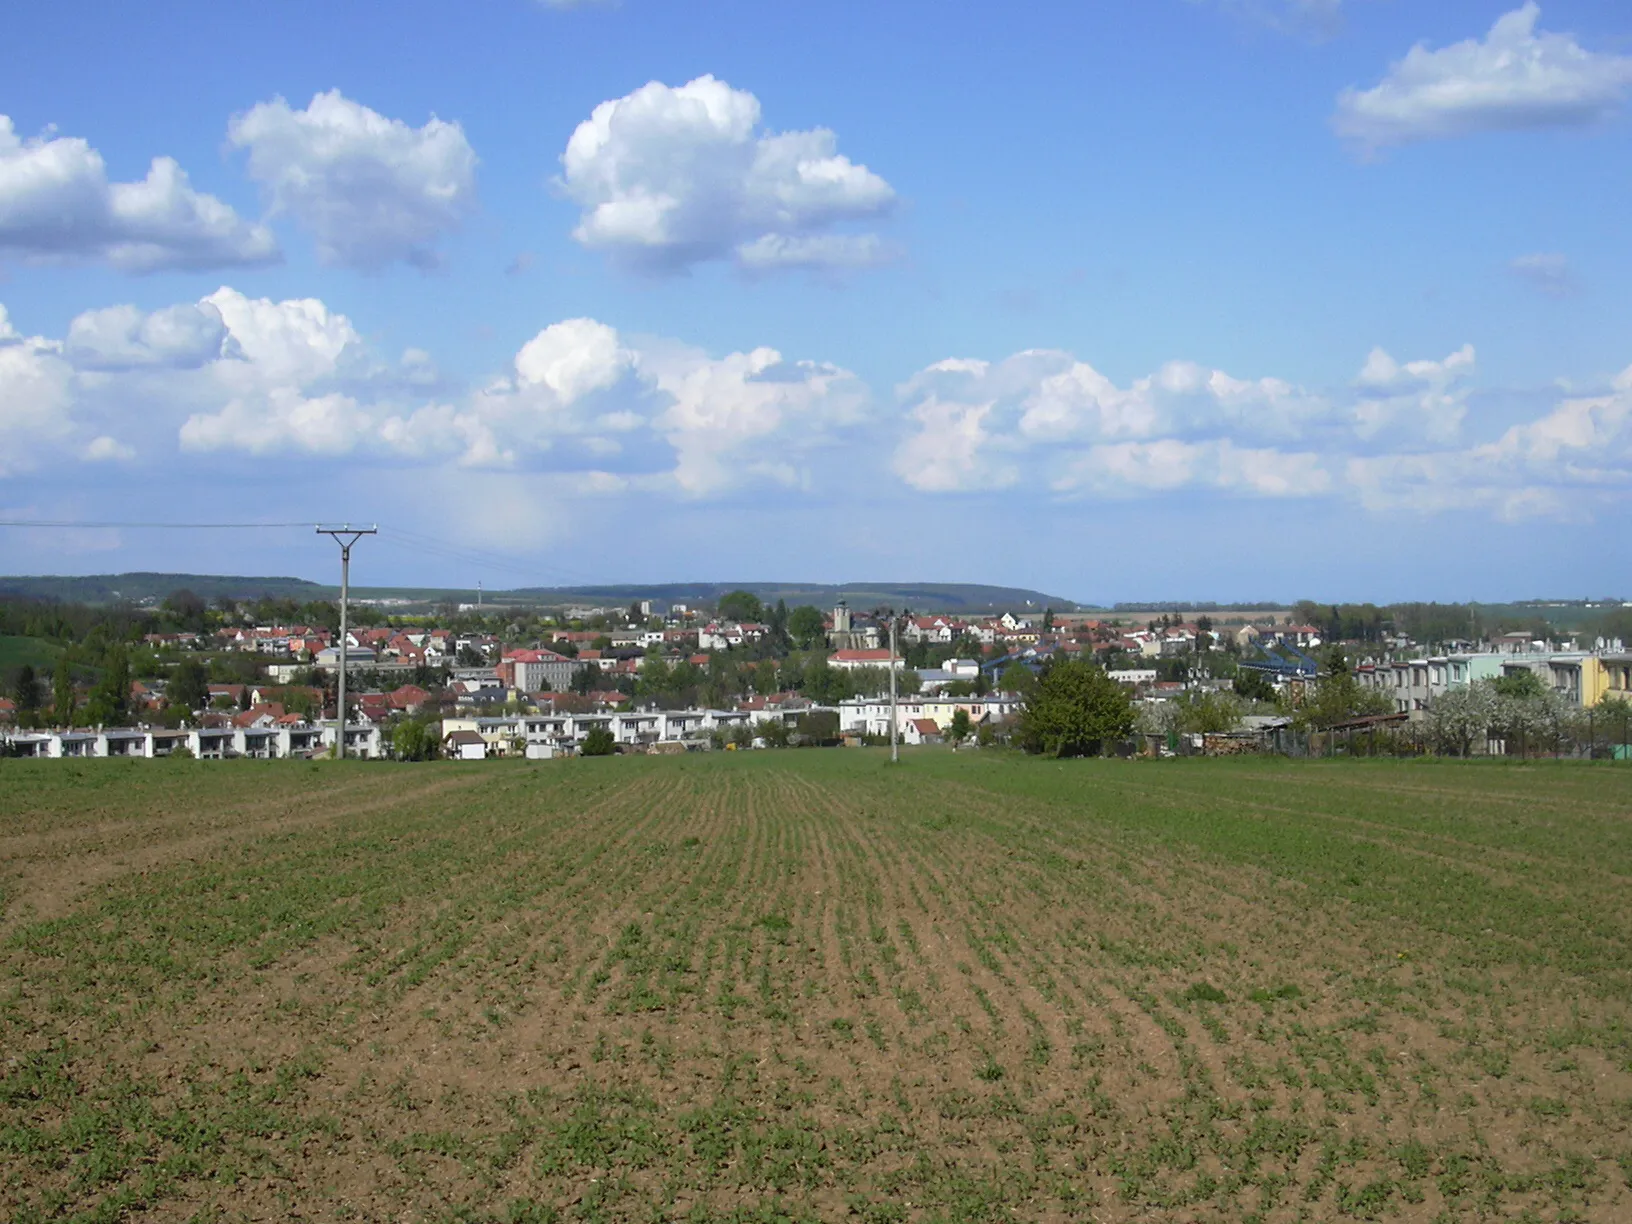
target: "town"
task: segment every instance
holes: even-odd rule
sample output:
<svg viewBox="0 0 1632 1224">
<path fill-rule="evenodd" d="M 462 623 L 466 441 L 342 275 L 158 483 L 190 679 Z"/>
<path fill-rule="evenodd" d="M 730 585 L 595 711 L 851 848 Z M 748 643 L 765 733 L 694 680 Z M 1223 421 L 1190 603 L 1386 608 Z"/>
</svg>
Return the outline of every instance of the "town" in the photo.
<svg viewBox="0 0 1632 1224">
<path fill-rule="evenodd" d="M 709 606 L 639 600 L 626 607 L 446 607 L 419 615 L 363 604 L 342 641 L 332 603 L 219 599 L 212 605 L 181 589 L 151 608 L 100 608 L 11 598 L 0 605 L 0 628 L 13 641 L 38 643 L 43 662 L 11 667 L 0 703 L 0 750 L 11 756 L 54 758 L 139 757 L 302 759 L 334 755 L 339 746 L 338 672 L 347 671 L 344 754 L 366 759 L 493 758 L 890 744 L 985 747 L 1024 742 L 1027 701 L 1053 667 L 1083 662 L 1115 681 L 1128 700 L 1127 732 L 1106 748 L 1124 755 L 1287 753 L 1627 756 L 1632 663 L 1612 611 L 1597 632 L 1562 633 L 1538 620 L 1518 630 L 1479 626 L 1458 606 L 1403 605 L 1391 611 L 1301 604 L 1285 609 L 1161 613 L 1140 621 L 1122 614 L 1048 609 L 981 616 L 762 604 L 750 591 L 731 591 Z"/>
</svg>

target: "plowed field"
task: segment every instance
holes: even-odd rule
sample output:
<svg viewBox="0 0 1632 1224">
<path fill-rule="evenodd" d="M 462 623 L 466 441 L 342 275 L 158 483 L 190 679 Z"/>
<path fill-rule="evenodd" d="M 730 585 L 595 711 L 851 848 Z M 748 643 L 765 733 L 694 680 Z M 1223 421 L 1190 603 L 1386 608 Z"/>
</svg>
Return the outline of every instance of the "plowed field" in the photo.
<svg viewBox="0 0 1632 1224">
<path fill-rule="evenodd" d="M 471 765 L 0 761 L 0 1218 L 11 1220 L 773 1221 L 1181 1220 L 1632 1220 L 1632 767 L 1375 762 L 1060 762 L 927 750 L 892 768 L 873 752 L 805 751 Z"/>
</svg>

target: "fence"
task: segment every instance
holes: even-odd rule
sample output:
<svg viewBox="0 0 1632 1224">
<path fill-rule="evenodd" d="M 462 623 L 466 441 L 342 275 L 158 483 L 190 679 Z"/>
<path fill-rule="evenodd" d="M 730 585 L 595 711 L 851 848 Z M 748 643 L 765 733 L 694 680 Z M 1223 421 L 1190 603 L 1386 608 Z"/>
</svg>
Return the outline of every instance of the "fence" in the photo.
<svg viewBox="0 0 1632 1224">
<path fill-rule="evenodd" d="M 1260 740 L 1263 752 L 1297 758 L 1342 757 L 1461 757 L 1632 761 L 1632 721 L 1624 713 L 1601 718 L 1590 708 L 1571 717 L 1508 733 L 1482 736 L 1467 745 L 1448 743 L 1435 736 L 1430 725 L 1420 722 L 1394 727 L 1351 728 L 1331 731 L 1278 728 L 1265 732 Z"/>
</svg>

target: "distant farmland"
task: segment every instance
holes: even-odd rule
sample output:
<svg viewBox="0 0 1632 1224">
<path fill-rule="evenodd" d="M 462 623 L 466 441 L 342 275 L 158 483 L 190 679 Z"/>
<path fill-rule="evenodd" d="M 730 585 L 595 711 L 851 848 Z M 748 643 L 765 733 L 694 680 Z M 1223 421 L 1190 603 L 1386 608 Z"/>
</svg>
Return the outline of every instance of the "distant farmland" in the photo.
<svg viewBox="0 0 1632 1224">
<path fill-rule="evenodd" d="M 466 765 L 0 761 L 0 1219 L 377 1219 L 433 1221 L 1538 1220 L 1632 1219 L 1632 769 L 1599 766 L 1271 761 L 1061 762 L 925 751 L 893 769 L 873 752 L 809 751 Z"/>
</svg>

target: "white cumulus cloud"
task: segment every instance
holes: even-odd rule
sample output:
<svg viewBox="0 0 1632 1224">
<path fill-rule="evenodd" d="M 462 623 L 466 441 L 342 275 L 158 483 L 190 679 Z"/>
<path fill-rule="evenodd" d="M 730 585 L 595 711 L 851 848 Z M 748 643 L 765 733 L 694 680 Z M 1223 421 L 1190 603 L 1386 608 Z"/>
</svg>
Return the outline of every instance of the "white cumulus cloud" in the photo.
<svg viewBox="0 0 1632 1224">
<path fill-rule="evenodd" d="M 32 469 L 72 440 L 75 431 L 72 419 L 72 367 L 61 357 L 60 346 L 44 338 L 21 336 L 10 323 L 7 311 L 0 305 L 0 479 Z"/>
<path fill-rule="evenodd" d="M 228 332 L 219 310 L 209 301 L 144 312 L 129 304 L 84 312 L 71 321 L 65 347 L 65 353 L 78 369 L 113 370 L 153 367 L 196 368 L 222 356 Z"/>
<path fill-rule="evenodd" d="M 573 134 L 562 157 L 561 189 L 584 210 L 573 236 L 586 247 L 606 251 L 628 265 L 647 270 L 677 270 L 703 261 L 726 260 L 753 271 L 792 267 L 827 269 L 865 266 L 886 259 L 889 250 L 876 234 L 835 232 L 835 226 L 878 219 L 891 210 L 896 193 L 883 178 L 839 153 L 835 133 L 822 129 L 776 133 L 763 129 L 758 98 L 706 75 L 676 88 L 655 81 L 623 97 L 601 103 Z"/>
<path fill-rule="evenodd" d="M 198 269 L 270 263 L 281 257 L 276 240 L 266 225 L 244 221 L 227 203 L 193 188 L 186 173 L 169 157 L 154 158 L 144 180 L 111 183 L 102 156 L 83 139 L 66 137 L 19 139 L 11 118 L 0 114 L 0 252 L 36 259 L 105 262 L 120 270 L 139 273 L 168 269 Z"/>
<path fill-rule="evenodd" d="M 1296 437 L 1311 423 L 1331 418 L 1331 406 L 1322 398 L 1276 378 L 1242 379 L 1192 362 L 1174 361 L 1123 388 L 1092 366 L 1058 350 L 1030 350 L 994 364 L 965 360 L 944 361 L 927 368 L 900 389 L 912 428 L 895 453 L 895 471 L 909 486 L 929 492 L 1001 488 L 1023 481 L 1028 466 L 1039 468 L 1047 482 L 1075 487 L 1085 481 L 1061 474 L 1077 470 L 1088 448 L 1168 438 L 1271 441 Z M 1158 461 L 1179 451 L 1112 449 L 1099 452 L 1102 461 Z"/>
<path fill-rule="evenodd" d="M 1588 51 L 1572 35 L 1537 31 L 1540 6 L 1532 0 L 1497 19 L 1484 40 L 1470 39 L 1434 51 L 1419 43 L 1375 86 L 1367 90 L 1347 89 L 1340 94 L 1333 127 L 1342 136 L 1369 150 L 1425 139 L 1463 136 L 1471 133 L 1591 124 L 1617 111 L 1632 84 L 1632 56 Z"/>
<path fill-rule="evenodd" d="M 1371 351 L 1353 385 L 1320 395 L 1275 378 L 1242 379 L 1192 362 L 1171 362 L 1124 386 L 1064 352 L 1031 349 L 999 362 L 955 358 L 930 365 L 897 389 L 903 412 L 892 467 L 904 486 L 921 494 L 1004 492 L 1017 497 L 1148 499 L 1191 493 L 1257 498 L 1343 498 L 1371 511 L 1425 515 L 1448 511 L 1481 511 L 1503 521 L 1542 517 L 1586 521 L 1625 509 L 1632 496 L 1632 367 L 1599 394 L 1570 396 L 1499 432 L 1468 414 L 1476 352 L 1467 344 L 1444 358 L 1398 361 L 1381 347 Z"/>
<path fill-rule="evenodd" d="M 1476 366 L 1476 352 L 1470 343 L 1441 360 L 1422 359 L 1400 364 L 1382 347 L 1372 349 L 1356 381 L 1362 397 L 1353 410 L 1356 434 L 1367 439 L 1389 434 L 1441 443 L 1456 439 L 1467 413 L 1468 380 Z"/>
<path fill-rule="evenodd" d="M 229 141 L 248 152 L 248 173 L 265 188 L 273 211 L 290 215 L 315 237 L 319 258 L 325 263 L 373 271 L 399 260 L 421 267 L 435 267 L 441 260 L 434 244 L 474 209 L 476 156 L 459 123 L 434 118 L 418 128 L 381 115 L 334 90 L 316 95 L 304 110 L 295 110 L 281 97 L 259 104 L 230 120 Z"/>
</svg>

